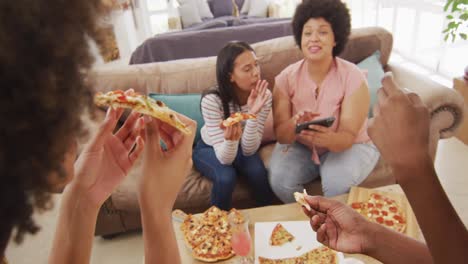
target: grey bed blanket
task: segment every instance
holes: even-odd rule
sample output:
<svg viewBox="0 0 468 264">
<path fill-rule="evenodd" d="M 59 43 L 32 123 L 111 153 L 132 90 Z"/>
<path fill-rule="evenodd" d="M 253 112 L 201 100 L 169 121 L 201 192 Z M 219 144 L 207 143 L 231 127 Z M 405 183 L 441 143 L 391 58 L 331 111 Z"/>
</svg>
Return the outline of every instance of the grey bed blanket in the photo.
<svg viewBox="0 0 468 264">
<path fill-rule="evenodd" d="M 181 59 L 213 56 L 217 55 L 218 51 L 228 42 L 233 40 L 244 41 L 250 44 L 288 35 L 292 35 L 291 20 L 284 20 L 275 22 L 254 24 L 195 31 L 184 31 L 162 34 L 148 39 L 132 53 L 129 64 L 139 64 L 165 61 Z"/>
</svg>

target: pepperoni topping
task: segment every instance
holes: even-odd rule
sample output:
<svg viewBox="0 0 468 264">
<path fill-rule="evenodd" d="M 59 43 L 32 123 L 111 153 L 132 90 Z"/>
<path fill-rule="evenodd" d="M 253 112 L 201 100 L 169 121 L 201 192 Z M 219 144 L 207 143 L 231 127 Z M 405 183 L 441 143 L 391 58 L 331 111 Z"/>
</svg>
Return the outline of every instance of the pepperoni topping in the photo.
<svg viewBox="0 0 468 264">
<path fill-rule="evenodd" d="M 373 208 L 374 206 L 374 204 L 369 202 L 367 204 L 368 209 L 369 208 Z"/>
<path fill-rule="evenodd" d="M 398 222 L 403 224 L 404 222 L 405 224 L 405 220 L 399 215 L 395 215 L 393 218 L 398 221 Z"/>
<path fill-rule="evenodd" d="M 117 97 L 119 101 L 123 102 L 127 102 L 127 97 L 124 95 L 120 95 Z"/>
<path fill-rule="evenodd" d="M 376 221 L 381 224 L 384 223 L 384 218 L 382 217 L 378 217 L 377 216 Z"/>
<path fill-rule="evenodd" d="M 385 223 L 387 226 L 393 226 L 394 224 L 395 223 L 391 220 L 386 220 Z"/>
<path fill-rule="evenodd" d="M 375 209 L 374 210 L 370 210 L 370 213 L 373 215 L 379 215 L 380 213 L 380 211 Z"/>
<path fill-rule="evenodd" d="M 376 206 L 378 208 L 382 208 L 383 206 L 383 204 L 379 203 L 377 203 Z"/>
<path fill-rule="evenodd" d="M 354 202 L 356 203 L 352 203 L 351 207 L 354 209 L 361 209 L 362 207 L 362 203 L 358 202 Z"/>
<path fill-rule="evenodd" d="M 396 208 L 398 207 L 392 206 L 388 208 L 390 209 L 389 210 L 394 213 L 397 212 L 398 209 Z"/>
<path fill-rule="evenodd" d="M 372 196 L 370 197 L 372 197 L 377 200 L 383 199 L 382 198 L 382 196 L 378 194 L 374 193 L 370 195 Z"/>
<path fill-rule="evenodd" d="M 382 215 L 384 216 L 388 216 L 388 212 L 384 210 L 382 210 Z"/>
</svg>

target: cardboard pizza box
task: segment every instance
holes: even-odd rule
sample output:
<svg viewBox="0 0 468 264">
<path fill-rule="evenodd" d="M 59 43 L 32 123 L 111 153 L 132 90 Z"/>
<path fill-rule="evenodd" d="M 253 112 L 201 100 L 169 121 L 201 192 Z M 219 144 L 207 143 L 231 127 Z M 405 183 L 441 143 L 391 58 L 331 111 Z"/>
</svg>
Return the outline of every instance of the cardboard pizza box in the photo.
<svg viewBox="0 0 468 264">
<path fill-rule="evenodd" d="M 404 213 L 406 218 L 407 224 L 405 231 L 405 234 L 416 239 L 420 240 L 422 237 L 418 223 L 411 207 L 404 193 L 400 192 L 390 192 L 380 191 L 375 189 L 371 189 L 359 187 L 352 187 L 348 197 L 347 204 L 350 205 L 355 202 L 363 202 L 367 201 L 372 193 L 376 193 L 387 197 L 392 199 L 396 201 L 400 208 Z"/>
</svg>

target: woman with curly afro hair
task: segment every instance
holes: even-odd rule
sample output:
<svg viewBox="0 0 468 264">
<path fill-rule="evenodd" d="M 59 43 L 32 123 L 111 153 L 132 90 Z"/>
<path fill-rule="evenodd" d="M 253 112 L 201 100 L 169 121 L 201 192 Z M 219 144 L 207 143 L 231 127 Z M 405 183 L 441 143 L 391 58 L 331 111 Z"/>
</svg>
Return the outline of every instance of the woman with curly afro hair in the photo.
<svg viewBox="0 0 468 264">
<path fill-rule="evenodd" d="M 100 1 L 62 0 L 0 1 L 0 121 L 3 126 L 0 133 L 0 262 L 4 258 L 4 254 L 11 237 L 20 244 L 25 234 L 34 234 L 40 230 L 31 215 L 36 211 L 50 209 L 50 191 L 62 191 L 59 219 L 48 263 L 89 263 L 98 209 L 124 178 L 137 158 L 142 153 L 143 172 L 139 179 L 138 196 L 141 208 L 144 233 L 146 260 L 152 263 L 180 263 L 171 221 L 170 213 L 180 187 L 191 164 L 191 148 L 194 136 L 181 136 L 179 132 L 154 119 L 131 113 L 121 128 L 113 133 L 123 110 L 109 108 L 105 119 L 77 158 L 76 138 L 83 135 L 86 130 L 81 120 L 82 113 L 94 113 L 91 85 L 86 77 L 93 60 L 87 43 L 97 38 L 96 21 L 105 11 Z M 172 149 L 169 153 L 163 153 L 159 144 L 160 134 Z M 193 131 L 196 126 L 195 122 L 180 115 Z"/>
<path fill-rule="evenodd" d="M 304 0 L 297 8 L 292 22 L 293 32 L 296 43 L 304 54 L 304 59 L 287 67 L 275 78 L 274 99 L 274 120 L 275 132 L 278 142 L 272 156 L 270 172 L 270 183 L 275 194 L 284 202 L 294 202 L 292 193 L 303 190 L 305 184 L 321 176 L 322 189 L 325 196 L 334 196 L 348 192 L 351 186 L 360 184 L 370 173 L 379 159 L 379 153 L 367 134 L 367 115 L 369 110 L 370 98 L 366 78 L 356 65 L 337 57 L 343 51 L 350 33 L 350 16 L 348 8 L 341 0 Z M 330 127 L 312 125 L 296 134 L 295 129 L 297 124 L 313 120 L 331 117 L 336 119 Z"/>
</svg>

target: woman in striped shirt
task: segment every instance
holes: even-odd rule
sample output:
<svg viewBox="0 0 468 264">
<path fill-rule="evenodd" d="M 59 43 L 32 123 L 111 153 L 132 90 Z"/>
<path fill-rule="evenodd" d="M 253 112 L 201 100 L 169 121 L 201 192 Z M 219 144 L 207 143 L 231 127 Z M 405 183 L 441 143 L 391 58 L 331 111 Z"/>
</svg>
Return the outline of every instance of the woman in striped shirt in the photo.
<svg viewBox="0 0 468 264">
<path fill-rule="evenodd" d="M 194 150 L 193 157 L 194 164 L 198 171 L 213 182 L 213 187 L 211 195 L 211 204 L 228 211 L 231 207 L 231 201 L 238 174 L 247 178 L 248 185 L 252 187 L 255 199 L 258 205 L 265 205 L 270 203 L 273 197 L 267 178 L 267 171 L 258 153 L 263 133 L 264 125 L 272 106 L 272 93 L 267 89 L 268 84 L 265 80 L 261 80 L 260 70 L 256 56 L 253 50 L 246 42 L 230 42 L 218 53 L 216 68 L 216 75 L 218 84 L 217 88 L 207 91 L 201 99 L 201 109 L 205 124 L 201 129 L 201 139 L 197 144 Z M 221 122 L 232 114 L 238 112 L 247 113 L 256 115 L 257 119 L 251 119 L 223 129 L 219 127 Z"/>
</svg>

